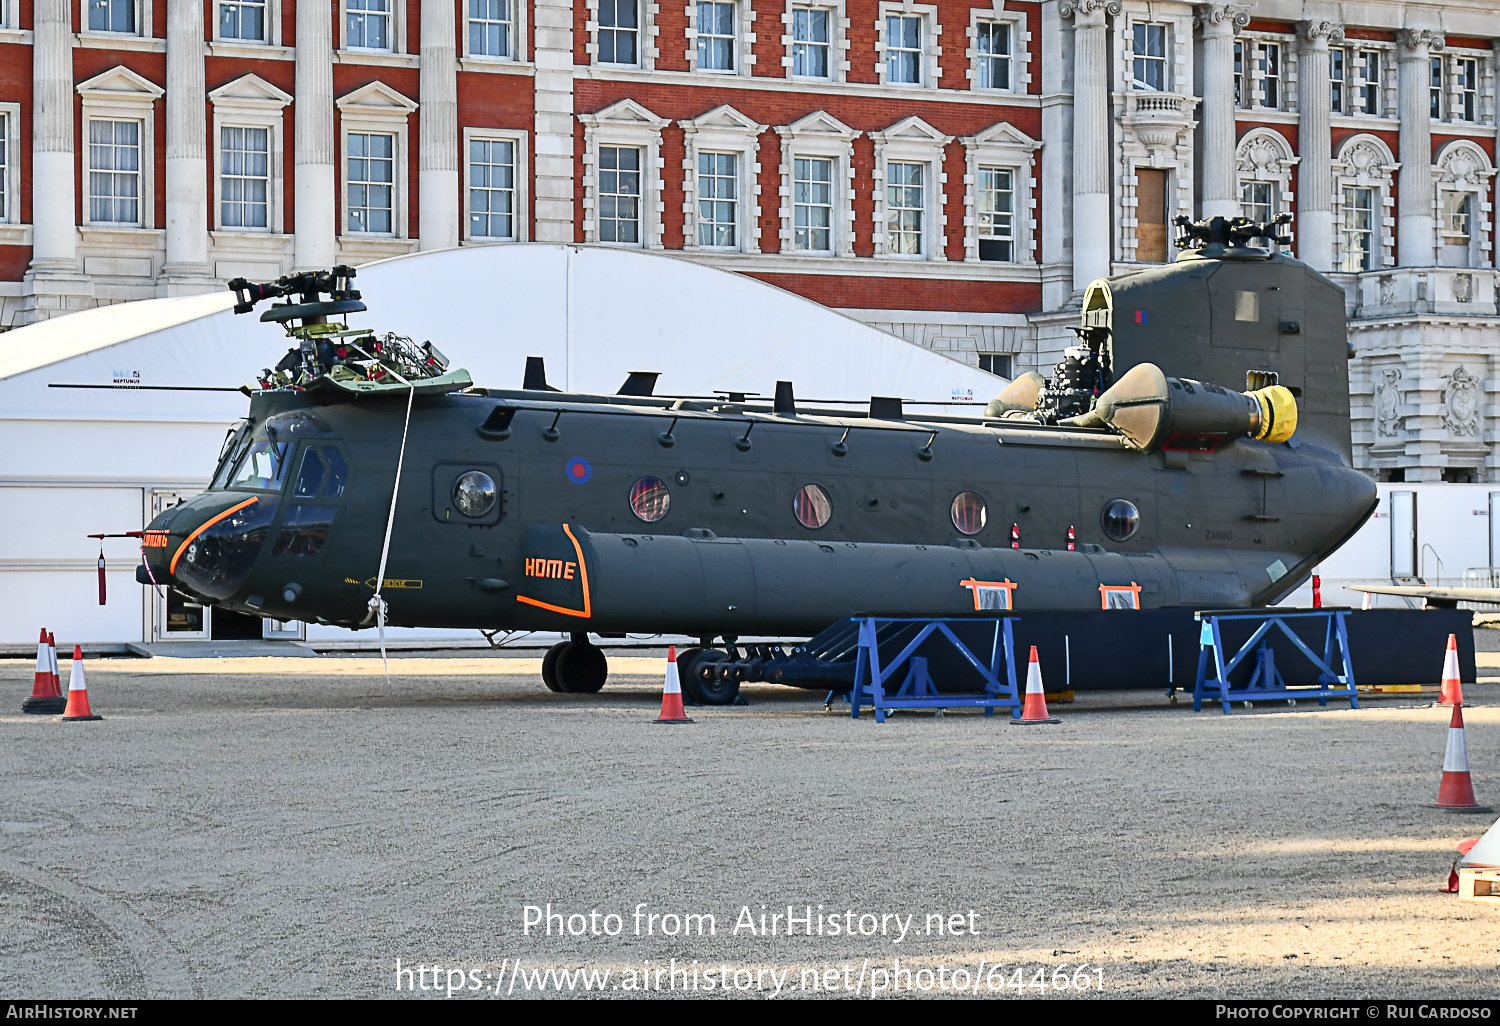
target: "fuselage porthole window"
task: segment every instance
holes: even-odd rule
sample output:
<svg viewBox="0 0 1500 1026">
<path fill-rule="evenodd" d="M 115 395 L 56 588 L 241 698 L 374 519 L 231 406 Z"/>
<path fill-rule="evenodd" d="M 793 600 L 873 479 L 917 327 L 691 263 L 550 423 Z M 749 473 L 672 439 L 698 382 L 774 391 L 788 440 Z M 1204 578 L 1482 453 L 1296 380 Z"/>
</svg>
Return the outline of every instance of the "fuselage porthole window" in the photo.
<svg viewBox="0 0 1500 1026">
<path fill-rule="evenodd" d="M 494 507 L 498 498 L 498 491 L 495 482 L 489 475 L 479 471 L 468 471 L 460 476 L 455 483 L 453 491 L 453 499 L 460 513 L 467 517 L 478 518 L 487 515 Z"/>
<path fill-rule="evenodd" d="M 798 492 L 793 501 L 793 510 L 797 520 L 804 527 L 814 530 L 821 528 L 830 521 L 832 510 L 831 499 L 827 490 L 814 482 L 803 486 Z"/>
<path fill-rule="evenodd" d="M 1117 542 L 1124 542 L 1136 534 L 1140 521 L 1140 513 L 1135 504 L 1125 499 L 1118 498 L 1110 501 L 1105 505 L 1101 515 L 1101 525 L 1106 537 Z"/>
<path fill-rule="evenodd" d="M 664 518 L 669 511 L 671 499 L 669 488 L 665 482 L 653 476 L 645 476 L 636 481 L 631 490 L 629 498 L 631 510 L 636 517 L 645 522 L 654 523 Z"/>
<path fill-rule="evenodd" d="M 987 524 L 987 508 L 984 498 L 975 491 L 964 491 L 954 498 L 950 508 L 950 517 L 955 528 L 961 533 L 967 536 L 977 535 Z"/>
</svg>

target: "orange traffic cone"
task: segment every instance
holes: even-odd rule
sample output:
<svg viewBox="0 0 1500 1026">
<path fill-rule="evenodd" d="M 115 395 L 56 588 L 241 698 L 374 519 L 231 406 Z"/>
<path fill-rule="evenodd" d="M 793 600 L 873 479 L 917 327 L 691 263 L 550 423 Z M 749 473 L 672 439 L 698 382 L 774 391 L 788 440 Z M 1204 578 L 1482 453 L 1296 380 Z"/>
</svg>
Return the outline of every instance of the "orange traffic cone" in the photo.
<svg viewBox="0 0 1500 1026">
<path fill-rule="evenodd" d="M 1036 646 L 1031 646 L 1024 703 L 1021 718 L 1008 721 L 1014 724 L 1024 724 L 1061 723 L 1060 719 L 1049 716 L 1046 704 Z"/>
<path fill-rule="evenodd" d="M 1439 705 L 1462 706 L 1463 700 L 1459 671 L 1456 635 L 1449 633 L 1441 680 Z"/>
<path fill-rule="evenodd" d="M 99 720 L 104 717 L 92 713 L 88 699 L 81 646 L 76 645 L 72 659 L 70 682 L 66 708 L 62 717 L 64 721 Z"/>
<path fill-rule="evenodd" d="M 53 694 L 65 700 L 65 696 L 61 687 L 60 679 L 59 664 L 57 656 L 55 636 L 52 632 L 48 631 L 48 647 L 51 682 Z"/>
<path fill-rule="evenodd" d="M 54 715 L 63 711 L 65 701 L 53 676 L 47 630 L 43 628 L 40 633 L 32 694 L 22 702 L 23 713 Z"/>
<path fill-rule="evenodd" d="M 674 646 L 669 646 L 669 650 L 662 701 L 661 713 L 655 723 L 670 724 L 690 723 L 695 722 L 686 716 L 681 691 Z"/>
<path fill-rule="evenodd" d="M 1460 705 L 1455 705 L 1450 722 L 1439 794 L 1435 807 L 1449 811 L 1478 813 L 1492 811 L 1491 807 L 1479 806 L 1476 801 L 1468 763 L 1464 725 Z"/>
</svg>

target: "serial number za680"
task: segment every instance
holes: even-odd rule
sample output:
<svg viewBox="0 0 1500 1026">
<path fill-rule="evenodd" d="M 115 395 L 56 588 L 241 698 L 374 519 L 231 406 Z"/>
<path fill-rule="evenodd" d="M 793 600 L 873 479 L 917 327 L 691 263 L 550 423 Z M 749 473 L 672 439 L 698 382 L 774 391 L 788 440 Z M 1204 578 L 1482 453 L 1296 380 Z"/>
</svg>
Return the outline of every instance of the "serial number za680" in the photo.
<svg viewBox="0 0 1500 1026">
<path fill-rule="evenodd" d="M 1034 971 L 1021 966 L 1009 971 L 1005 966 L 995 966 L 986 977 L 986 984 L 992 992 L 1011 990 L 1021 993 L 1026 991 L 1067 990 L 1103 990 L 1103 968 L 1083 963 L 1069 972 L 1069 963 L 1063 963 L 1050 970 L 1046 967 L 1037 967 Z"/>
</svg>

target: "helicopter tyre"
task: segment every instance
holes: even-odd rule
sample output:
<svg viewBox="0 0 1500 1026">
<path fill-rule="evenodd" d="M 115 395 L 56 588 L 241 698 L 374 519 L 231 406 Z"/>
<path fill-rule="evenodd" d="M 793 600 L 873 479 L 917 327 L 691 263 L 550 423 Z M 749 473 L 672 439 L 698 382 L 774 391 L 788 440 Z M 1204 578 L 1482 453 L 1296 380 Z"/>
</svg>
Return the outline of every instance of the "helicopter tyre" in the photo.
<svg viewBox="0 0 1500 1026">
<path fill-rule="evenodd" d="M 738 695 L 739 682 L 720 677 L 715 673 L 708 674 L 709 679 L 705 679 L 705 669 L 718 669 L 714 665 L 728 659 L 727 653 L 714 649 L 703 649 L 694 654 L 684 674 L 680 674 L 683 689 L 697 702 L 704 705 L 732 705 Z"/>
<path fill-rule="evenodd" d="M 571 642 L 559 642 L 548 649 L 542 661 L 541 672 L 542 679 L 549 691 L 560 694 L 563 690 L 558 681 L 556 670 L 558 658 L 563 651 Z"/>
<path fill-rule="evenodd" d="M 579 694 L 597 693 L 605 684 L 608 674 L 607 659 L 601 650 L 587 641 L 574 641 L 566 643 L 557 658 L 554 671 L 560 690 L 566 693 Z"/>
</svg>

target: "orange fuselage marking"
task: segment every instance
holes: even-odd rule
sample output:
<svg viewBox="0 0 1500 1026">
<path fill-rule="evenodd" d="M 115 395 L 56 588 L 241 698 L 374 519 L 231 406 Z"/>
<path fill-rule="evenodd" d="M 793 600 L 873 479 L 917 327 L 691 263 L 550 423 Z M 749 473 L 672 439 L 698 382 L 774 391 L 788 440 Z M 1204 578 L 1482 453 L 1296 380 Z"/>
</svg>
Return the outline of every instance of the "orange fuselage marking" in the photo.
<svg viewBox="0 0 1500 1026">
<path fill-rule="evenodd" d="M 577 555 L 577 566 L 583 593 L 583 610 L 570 609 L 522 595 L 516 597 L 517 601 L 550 611 L 586 619 L 591 617 L 591 598 L 586 563 L 579 543 L 567 524 L 563 523 L 562 528 L 572 544 Z M 541 577 L 564 577 L 563 567 L 571 569 L 573 563 L 564 563 L 558 560 L 540 559 L 527 559 L 527 575 Z M 550 572 L 553 564 L 558 564 L 558 572 L 554 574 Z M 538 563 L 542 564 L 541 572 L 533 573 Z M 572 579 L 570 575 L 563 579 Z"/>
<path fill-rule="evenodd" d="M 242 509 L 258 501 L 258 497 L 252 497 L 224 511 L 201 525 L 188 536 L 175 552 L 169 565 L 169 574 L 175 574 L 175 567 L 186 548 L 197 538 L 208 529 Z"/>
</svg>

